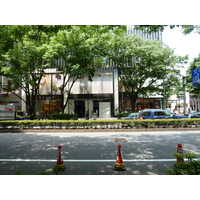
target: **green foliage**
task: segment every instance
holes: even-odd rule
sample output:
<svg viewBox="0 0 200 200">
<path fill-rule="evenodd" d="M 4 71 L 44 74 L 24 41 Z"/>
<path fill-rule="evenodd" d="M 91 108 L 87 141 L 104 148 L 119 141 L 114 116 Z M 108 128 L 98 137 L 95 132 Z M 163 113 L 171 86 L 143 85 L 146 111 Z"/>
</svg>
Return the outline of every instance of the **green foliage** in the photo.
<svg viewBox="0 0 200 200">
<path fill-rule="evenodd" d="M 61 88 L 61 95 L 64 95 L 64 89 L 69 81 L 73 81 L 67 95 L 69 98 L 70 91 L 75 81 L 80 78 L 86 77 L 91 81 L 95 71 L 102 61 L 102 58 L 105 52 L 105 46 L 108 36 L 111 32 L 114 34 L 121 34 L 125 30 L 125 26 L 116 25 L 110 26 L 105 25 L 99 26 L 93 26 L 87 25 L 83 26 L 63 25 L 16 25 L 18 26 L 13 25 L 7 26 L 0 26 L 0 74 L 4 76 L 12 79 L 13 87 L 8 87 L 4 86 L 4 90 L 11 92 L 19 97 L 27 104 L 28 110 L 30 115 L 33 115 L 35 110 L 35 100 L 38 93 L 40 82 L 44 74 L 45 69 L 50 68 L 56 68 L 60 73 L 64 75 L 63 84 Z M 17 86 L 19 87 L 24 91 L 26 98 L 22 97 L 15 92 Z M 58 60 L 62 59 L 64 64 L 62 65 L 56 65 Z M 68 99 L 62 109 L 64 112 Z"/>
<path fill-rule="evenodd" d="M 27 105 L 29 109 L 29 114 L 33 116 L 35 109 L 35 100 L 38 93 L 40 82 L 44 74 L 45 69 L 50 68 L 56 68 L 63 76 L 63 84 L 59 89 L 63 97 L 66 85 L 70 82 L 70 87 L 67 92 L 68 94 L 66 100 L 62 99 L 62 103 L 63 107 L 61 108 L 63 112 L 68 102 L 73 85 L 77 79 L 88 78 L 86 79 L 91 80 L 97 68 L 105 64 L 105 58 L 113 60 L 115 64 L 121 71 L 121 82 L 130 96 L 133 108 L 137 97 L 141 95 L 146 96 L 154 94 L 154 92 L 163 93 L 163 87 L 161 82 L 165 76 L 165 94 L 167 98 L 171 94 L 172 86 L 178 84 L 177 79 L 180 71 L 174 68 L 175 63 L 180 62 L 181 59 L 174 56 L 172 50 L 164 46 L 160 41 L 151 41 L 145 40 L 139 37 L 127 36 L 123 34 L 126 30 L 126 26 L 115 25 L 111 26 L 105 25 L 94 25 L 76 26 L 68 25 L 64 26 L 52 25 L 39 25 L 35 26 L 30 25 L 26 26 L 0 26 L 0 62 L 1 74 L 13 80 L 13 87 L 4 87 L 4 89 L 17 95 L 15 91 L 17 85 L 26 93 L 26 98 L 19 96 Z M 62 59 L 62 64 L 58 64 L 60 60 Z M 10 66 L 6 65 L 10 62 Z"/>
<path fill-rule="evenodd" d="M 70 86 L 67 92 L 68 94 L 66 99 L 63 103 L 62 111 L 64 112 L 64 110 L 69 100 L 71 90 L 73 86 L 77 79 L 81 79 L 86 78 L 91 81 L 94 74 L 98 67 L 102 66 L 103 60 L 104 55 L 106 54 L 105 45 L 106 44 L 110 34 L 110 32 L 120 34 L 120 31 L 125 28 L 118 26 L 88 26 L 72 26 L 68 29 L 59 31 L 55 36 L 51 38 L 51 42 L 48 46 L 48 51 L 45 56 L 50 64 L 50 65 L 55 67 L 59 71 L 63 74 L 63 83 L 61 87 L 60 86 L 61 95 L 64 95 L 66 85 L 70 82 Z M 57 59 L 62 59 L 62 64 L 58 64 Z"/>
<path fill-rule="evenodd" d="M 178 153 L 172 154 L 178 159 L 182 159 L 183 161 L 184 157 L 186 157 L 188 158 L 188 162 L 177 162 L 175 165 L 174 163 L 173 169 L 167 170 L 165 171 L 171 175 L 200 175 L 200 160 L 195 160 L 193 159 L 198 157 L 197 156 L 195 153 L 191 152 L 187 152 L 185 155 L 185 156 Z"/>
<path fill-rule="evenodd" d="M 6 90 L 14 94 L 23 100 L 26 104 L 30 115 L 34 114 L 35 108 L 35 100 L 38 93 L 40 82 L 42 78 L 45 69 L 49 67 L 45 55 L 47 51 L 47 45 L 50 41 L 50 37 L 58 31 L 54 26 L 51 27 L 47 26 L 4 26 L 0 28 L 5 32 L 2 33 L 6 41 L 0 45 L 0 49 L 3 48 L 2 55 L 0 58 L 0 66 L 2 75 L 8 78 L 12 78 L 13 86 L 18 86 L 24 91 L 26 98 L 23 97 L 15 93 L 16 87 L 8 87 L 10 88 L 4 86 L 4 90 Z M 7 41 L 9 44 L 8 46 Z"/>
<path fill-rule="evenodd" d="M 63 168 L 55 166 L 54 168 L 53 166 L 53 172 L 57 175 L 62 175 L 65 169 L 65 167 Z"/>
<path fill-rule="evenodd" d="M 192 32 L 193 31 L 194 31 L 199 34 L 200 34 L 200 26 L 198 25 L 140 25 L 136 27 L 138 28 L 136 29 L 144 31 L 145 33 L 145 31 L 149 33 L 160 31 L 164 31 L 165 27 L 169 26 L 172 30 L 173 29 L 176 27 L 182 27 L 183 33 L 184 34 L 188 34 Z"/>
<path fill-rule="evenodd" d="M 131 112 L 121 112 L 123 113 L 118 113 L 117 116 L 117 118 L 127 117 Z"/>
<path fill-rule="evenodd" d="M 184 155 L 183 155 L 180 153 L 175 153 L 173 154 L 177 159 L 177 161 L 179 164 L 183 162 L 184 160 Z"/>
<path fill-rule="evenodd" d="M 48 117 L 48 119 L 53 120 L 77 120 L 78 118 L 76 114 L 66 114 L 56 113 L 52 113 L 54 114 L 50 114 Z"/>
<path fill-rule="evenodd" d="M 16 170 L 16 175 L 25 175 L 22 171 L 18 170 Z"/>
<path fill-rule="evenodd" d="M 195 153 L 191 152 L 187 152 L 185 155 L 186 158 L 188 158 L 188 161 L 192 161 L 192 159 L 197 158 L 197 155 Z"/>
<path fill-rule="evenodd" d="M 190 118 L 192 119 L 170 119 L 148 120 L 142 120 L 138 119 L 134 120 L 124 120 L 120 119 L 114 120 L 57 120 L 22 120 L 4 121 L 0 121 L 0 129 L 12 129 L 14 128 L 15 130 L 19 129 L 32 129 L 38 127 L 36 128 L 47 129 L 59 129 L 63 128 L 68 129 L 88 129 L 92 128 L 99 129 L 105 128 L 112 129 L 117 129 L 130 127 L 134 129 L 135 128 L 165 128 L 184 127 L 182 128 L 189 127 L 199 127 L 200 125 L 200 119 Z"/>
<path fill-rule="evenodd" d="M 182 26 L 183 30 L 184 35 L 185 34 L 189 34 L 194 31 L 199 34 L 200 34 L 200 25 L 184 25 Z"/>
<path fill-rule="evenodd" d="M 44 171 L 42 171 L 39 173 L 37 174 L 40 175 L 50 175 L 50 172 L 46 171 L 42 170 Z"/>
<path fill-rule="evenodd" d="M 180 72 L 179 68 L 183 65 L 187 57 L 183 57 L 175 56 L 172 49 L 168 47 L 163 45 L 162 41 L 152 40 L 147 40 L 142 38 L 138 36 L 129 36 L 131 35 L 115 36 L 115 35 L 109 40 L 108 47 L 108 57 L 115 63 L 115 67 L 119 68 L 120 77 L 120 81 L 124 88 L 130 98 L 133 113 L 135 109 L 136 100 L 141 96 L 146 96 L 164 93 L 163 84 L 163 78 L 165 81 L 165 94 L 168 98 L 172 93 L 176 91 L 176 90 L 172 88 L 177 88 L 177 85 L 180 85 L 179 81 L 180 77 Z"/>
<path fill-rule="evenodd" d="M 45 170 L 43 170 L 35 175 L 54 175 L 50 173 L 49 171 L 45 171 Z M 21 170 L 16 170 L 16 175 L 27 175 L 23 173 Z M 56 175 L 58 175 L 59 174 L 59 172 L 55 172 Z M 60 174 L 61 174 L 61 173 Z"/>
</svg>

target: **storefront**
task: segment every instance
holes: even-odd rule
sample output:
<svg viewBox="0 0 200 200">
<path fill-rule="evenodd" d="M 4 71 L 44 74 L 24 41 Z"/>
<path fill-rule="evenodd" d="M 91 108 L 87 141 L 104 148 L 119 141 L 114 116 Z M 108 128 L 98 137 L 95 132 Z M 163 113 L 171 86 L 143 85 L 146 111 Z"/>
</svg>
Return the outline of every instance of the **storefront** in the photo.
<svg viewBox="0 0 200 200">
<path fill-rule="evenodd" d="M 36 114 L 40 116 L 42 118 L 46 118 L 49 114 L 56 113 L 60 113 L 61 111 L 62 103 L 62 96 L 60 95 L 39 95 L 36 100 Z"/>
<path fill-rule="evenodd" d="M 87 118 L 89 115 L 89 118 L 93 118 L 97 117 L 102 118 L 109 118 L 114 115 L 114 111 L 113 113 L 114 108 L 114 104 L 113 95 L 111 94 L 75 94 L 77 95 L 72 95 L 70 98 L 68 106 L 68 112 L 70 113 L 74 113 L 78 115 L 78 118 Z"/>
<path fill-rule="evenodd" d="M 146 109 L 158 109 L 162 108 L 163 104 L 163 97 L 157 97 L 143 98 L 144 97 L 137 99 L 135 107 L 135 109 L 138 113 L 139 110 Z M 119 102 L 120 112 L 127 112 L 131 111 L 131 103 L 130 99 L 125 92 L 121 92 L 119 96 Z"/>
<path fill-rule="evenodd" d="M 53 69 L 51 69 L 50 71 L 43 76 L 41 81 L 38 93 L 38 95 L 36 98 L 36 115 L 38 115 L 42 118 L 46 118 L 49 114 L 55 113 L 59 113 L 63 110 L 61 110 L 62 106 L 62 97 L 61 92 L 59 88 L 61 87 L 62 83 L 62 76 L 56 73 L 55 74 Z"/>
</svg>

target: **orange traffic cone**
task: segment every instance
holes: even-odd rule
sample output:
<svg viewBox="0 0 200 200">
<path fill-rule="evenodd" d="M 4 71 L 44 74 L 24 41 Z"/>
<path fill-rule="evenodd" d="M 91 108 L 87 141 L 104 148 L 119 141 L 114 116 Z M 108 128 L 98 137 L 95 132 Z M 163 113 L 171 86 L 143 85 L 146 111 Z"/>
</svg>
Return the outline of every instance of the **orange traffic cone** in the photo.
<svg viewBox="0 0 200 200">
<path fill-rule="evenodd" d="M 61 152 L 62 146 L 61 145 L 59 146 L 58 147 L 58 156 L 57 163 L 55 167 L 58 169 L 63 170 L 65 169 L 64 160 L 63 162 L 61 156 Z"/>
<path fill-rule="evenodd" d="M 177 153 L 181 154 L 183 157 L 183 149 L 182 144 L 178 144 L 177 147 Z M 177 163 L 183 163 L 184 162 L 184 158 L 177 157 Z"/>
<path fill-rule="evenodd" d="M 114 169 L 114 170 L 119 171 L 125 171 L 126 169 L 123 162 L 122 157 L 121 149 L 122 147 L 119 143 L 117 147 L 118 147 L 118 155 Z"/>
</svg>

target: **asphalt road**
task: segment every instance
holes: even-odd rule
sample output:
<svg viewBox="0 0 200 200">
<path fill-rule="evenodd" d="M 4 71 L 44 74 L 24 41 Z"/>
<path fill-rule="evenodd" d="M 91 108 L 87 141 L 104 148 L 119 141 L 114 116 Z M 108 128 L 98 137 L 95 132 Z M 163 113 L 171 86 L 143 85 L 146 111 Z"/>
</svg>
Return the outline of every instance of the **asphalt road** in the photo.
<svg viewBox="0 0 200 200">
<path fill-rule="evenodd" d="M 168 175 L 164 170 L 171 169 L 176 161 L 175 157 L 171 154 L 176 153 L 177 144 L 182 144 L 184 152 L 194 152 L 200 159 L 200 131 L 188 131 L 158 132 L 130 132 L 78 132 L 58 133 L 54 132 L 38 133 L 0 133 L 0 175 L 15 175 L 17 171 L 24 174 L 33 175 L 40 173 L 42 171 L 49 171 L 50 175 L 52 172 L 52 168 L 56 165 L 58 149 L 58 145 L 62 145 L 62 159 L 66 167 L 65 171 L 62 173 L 65 175 Z M 122 155 L 126 171 L 117 171 L 113 170 L 117 156 L 117 145 L 122 144 Z"/>
</svg>

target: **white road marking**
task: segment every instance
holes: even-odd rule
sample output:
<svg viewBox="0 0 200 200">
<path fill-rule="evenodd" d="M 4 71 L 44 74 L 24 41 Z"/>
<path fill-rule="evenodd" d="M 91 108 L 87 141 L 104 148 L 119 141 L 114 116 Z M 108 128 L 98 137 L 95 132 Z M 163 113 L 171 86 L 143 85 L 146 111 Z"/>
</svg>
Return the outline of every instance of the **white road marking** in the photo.
<svg viewBox="0 0 200 200">
<path fill-rule="evenodd" d="M 0 162 L 55 162 L 58 160 L 52 159 L 21 159 L 17 158 L 19 159 L 0 159 Z M 123 159 L 124 162 L 176 162 L 176 159 Z M 66 160 L 62 160 L 65 162 L 116 162 L 116 160 L 110 159 L 70 159 Z M 184 159 L 184 161 L 186 161 L 189 159 Z M 197 159 L 192 159 L 195 160 L 199 160 Z"/>
</svg>

